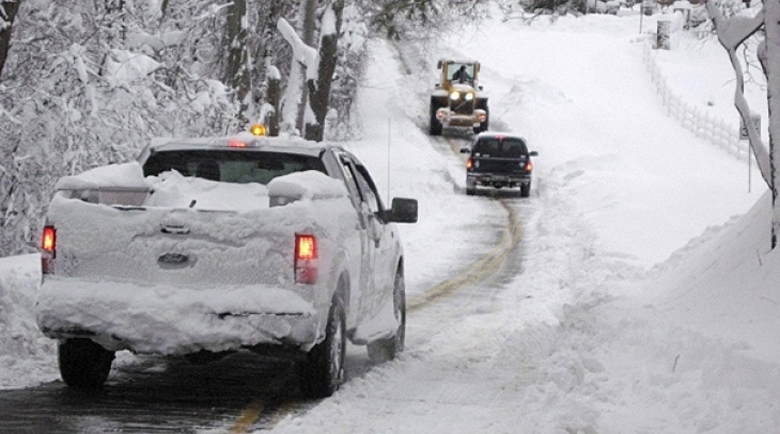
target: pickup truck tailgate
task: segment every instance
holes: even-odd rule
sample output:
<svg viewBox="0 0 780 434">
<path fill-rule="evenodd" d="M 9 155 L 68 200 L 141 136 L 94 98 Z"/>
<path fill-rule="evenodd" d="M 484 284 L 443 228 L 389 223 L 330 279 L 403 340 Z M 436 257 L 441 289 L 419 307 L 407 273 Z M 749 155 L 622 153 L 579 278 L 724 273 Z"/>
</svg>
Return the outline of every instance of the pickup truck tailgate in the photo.
<svg viewBox="0 0 780 434">
<path fill-rule="evenodd" d="M 526 173 L 525 167 L 528 160 L 528 157 L 514 158 L 501 158 L 479 157 L 474 157 L 472 172 L 481 173 L 493 173 L 516 174 L 522 174 Z"/>
<path fill-rule="evenodd" d="M 290 209 L 276 208 L 243 213 L 224 211 L 208 211 L 204 210 L 108 206 L 64 199 L 52 201 L 49 218 L 56 228 L 58 246 L 55 272 L 58 276 L 145 281 L 157 283 L 172 283 L 198 287 L 231 284 L 272 283 L 286 284 L 293 280 L 293 250 L 294 240 L 290 230 L 306 230 L 304 219 L 289 220 Z"/>
</svg>

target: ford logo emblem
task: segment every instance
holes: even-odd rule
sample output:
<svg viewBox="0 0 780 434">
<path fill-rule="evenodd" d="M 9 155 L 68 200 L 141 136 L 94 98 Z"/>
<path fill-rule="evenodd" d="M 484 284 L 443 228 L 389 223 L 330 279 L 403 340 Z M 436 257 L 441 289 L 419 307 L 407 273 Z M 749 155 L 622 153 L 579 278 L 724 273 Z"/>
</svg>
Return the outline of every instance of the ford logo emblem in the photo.
<svg viewBox="0 0 780 434">
<path fill-rule="evenodd" d="M 190 257 L 187 255 L 179 253 L 165 253 L 158 258 L 158 264 L 164 267 L 180 267 L 190 265 Z"/>
</svg>

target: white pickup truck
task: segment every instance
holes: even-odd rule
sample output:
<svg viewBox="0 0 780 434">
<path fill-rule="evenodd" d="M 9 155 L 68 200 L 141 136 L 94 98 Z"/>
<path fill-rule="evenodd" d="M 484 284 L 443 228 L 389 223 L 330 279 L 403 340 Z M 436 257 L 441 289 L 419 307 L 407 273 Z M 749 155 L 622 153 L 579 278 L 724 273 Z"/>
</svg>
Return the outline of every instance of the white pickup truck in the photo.
<svg viewBox="0 0 780 434">
<path fill-rule="evenodd" d="M 44 335 L 59 340 L 59 366 L 63 380 L 71 387 L 98 387 L 107 380 L 115 352 L 126 349 L 138 354 L 185 356 L 193 361 L 206 361 L 241 350 L 294 359 L 300 368 L 301 390 L 306 397 L 329 397 L 342 383 L 346 340 L 367 346 L 371 359 L 388 360 L 404 347 L 405 321 L 404 259 L 399 233 L 393 222 L 414 223 L 417 219 L 417 201 L 397 197 L 387 210 L 367 169 L 353 154 L 339 147 L 292 138 L 260 137 L 245 134 L 230 138 L 170 140 L 149 145 L 135 162 L 100 167 L 59 180 L 48 210 L 41 255 L 43 280 L 37 305 L 37 322 Z"/>
</svg>

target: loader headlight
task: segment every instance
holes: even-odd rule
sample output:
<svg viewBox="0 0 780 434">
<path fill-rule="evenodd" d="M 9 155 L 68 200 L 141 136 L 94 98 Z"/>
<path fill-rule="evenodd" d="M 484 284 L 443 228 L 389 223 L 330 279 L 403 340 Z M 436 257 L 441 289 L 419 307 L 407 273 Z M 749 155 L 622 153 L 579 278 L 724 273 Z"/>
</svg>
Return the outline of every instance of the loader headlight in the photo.
<svg viewBox="0 0 780 434">
<path fill-rule="evenodd" d="M 469 92 L 469 93 L 466 94 L 464 98 L 465 98 L 466 101 L 470 101 L 474 98 L 474 94 Z"/>
<path fill-rule="evenodd" d="M 452 100 L 456 100 L 460 99 L 460 93 L 457 91 L 455 91 L 450 94 L 450 99 Z"/>
</svg>

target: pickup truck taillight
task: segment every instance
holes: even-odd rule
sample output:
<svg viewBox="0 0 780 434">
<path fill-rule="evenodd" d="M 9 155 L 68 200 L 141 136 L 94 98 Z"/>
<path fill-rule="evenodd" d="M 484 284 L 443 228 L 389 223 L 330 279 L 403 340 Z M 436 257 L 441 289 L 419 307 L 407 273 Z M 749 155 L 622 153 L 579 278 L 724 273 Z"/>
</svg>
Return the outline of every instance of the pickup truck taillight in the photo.
<svg viewBox="0 0 780 434">
<path fill-rule="evenodd" d="M 467 163 L 466 161 L 466 166 L 467 170 L 472 169 L 473 165 L 473 161 L 472 158 L 468 158 Z"/>
<path fill-rule="evenodd" d="M 533 165 L 530 159 L 528 159 L 524 167 L 524 170 L 527 172 L 531 172 L 533 169 Z"/>
<path fill-rule="evenodd" d="M 54 273 L 54 259 L 56 255 L 56 231 L 54 226 L 46 225 L 43 230 L 42 238 L 41 265 L 43 274 L 50 274 Z"/>
<path fill-rule="evenodd" d="M 295 258 L 294 265 L 295 279 L 296 283 L 311 284 L 316 284 L 318 277 L 318 255 L 317 240 L 314 235 L 304 234 L 295 234 Z"/>
</svg>

